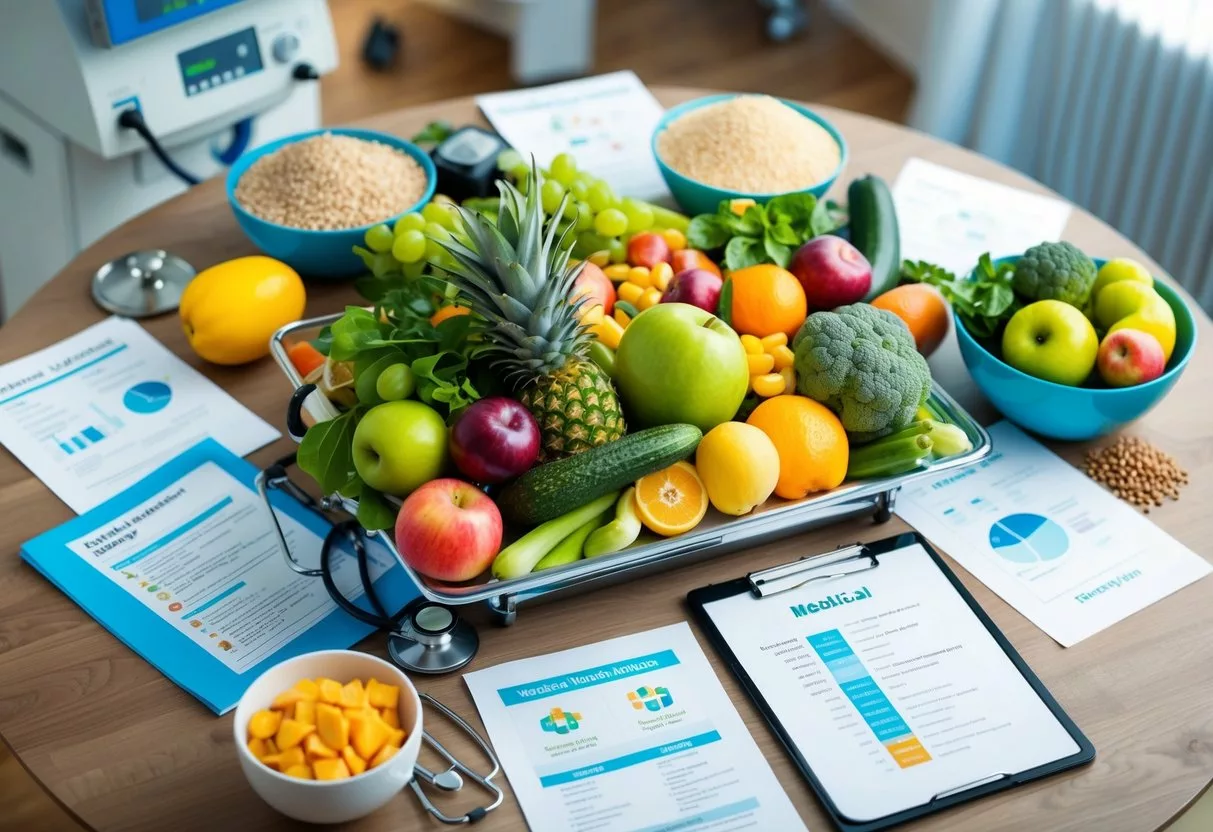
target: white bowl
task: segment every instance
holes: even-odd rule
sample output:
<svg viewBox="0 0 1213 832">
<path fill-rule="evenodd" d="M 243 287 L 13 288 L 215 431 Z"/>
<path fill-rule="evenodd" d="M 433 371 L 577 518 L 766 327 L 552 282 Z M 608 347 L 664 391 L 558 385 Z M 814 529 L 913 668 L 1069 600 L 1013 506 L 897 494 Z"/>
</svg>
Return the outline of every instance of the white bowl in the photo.
<svg viewBox="0 0 1213 832">
<path fill-rule="evenodd" d="M 406 675 L 393 665 L 376 657 L 356 651 L 332 650 L 313 652 L 284 661 L 263 673 L 248 689 L 237 705 L 233 729 L 240 764 L 253 790 L 272 807 L 291 818 L 310 823 L 342 823 L 363 817 L 383 807 L 411 781 L 422 741 L 422 711 L 417 691 Z M 371 678 L 400 688 L 399 709 L 400 726 L 408 732 L 402 748 L 386 763 L 345 780 L 317 781 L 289 777 L 261 763 L 247 747 L 247 724 L 252 714 L 269 707 L 275 697 L 303 678 L 313 679 L 324 676 L 345 683 L 357 677 L 365 683 Z"/>
</svg>

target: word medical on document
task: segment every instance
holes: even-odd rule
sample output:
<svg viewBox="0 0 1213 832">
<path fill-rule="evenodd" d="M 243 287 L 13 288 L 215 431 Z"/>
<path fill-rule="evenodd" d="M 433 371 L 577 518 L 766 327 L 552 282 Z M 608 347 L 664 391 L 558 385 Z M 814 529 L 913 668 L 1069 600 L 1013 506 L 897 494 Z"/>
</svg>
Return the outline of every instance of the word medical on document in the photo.
<svg viewBox="0 0 1213 832">
<path fill-rule="evenodd" d="M 815 602 L 789 606 L 794 617 L 799 618 L 844 605 L 871 598 L 871 591 L 865 586 L 853 592 L 842 592 L 834 594 Z"/>
</svg>

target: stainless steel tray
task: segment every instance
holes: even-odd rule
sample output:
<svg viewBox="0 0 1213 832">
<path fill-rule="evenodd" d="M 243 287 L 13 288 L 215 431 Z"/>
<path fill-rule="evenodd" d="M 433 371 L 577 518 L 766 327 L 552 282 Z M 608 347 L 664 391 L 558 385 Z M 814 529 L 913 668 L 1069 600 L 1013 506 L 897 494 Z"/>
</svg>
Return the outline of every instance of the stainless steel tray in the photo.
<svg viewBox="0 0 1213 832">
<path fill-rule="evenodd" d="M 633 579 L 642 575 L 792 535 L 833 522 L 869 513 L 879 522 L 889 519 L 898 489 L 908 482 L 972 464 L 989 453 L 991 445 L 989 434 L 936 383 L 931 392 L 931 406 L 967 434 L 973 445 L 972 450 L 903 475 L 844 484 L 826 493 L 793 502 L 774 498 L 749 515 L 730 518 L 711 509 L 703 522 L 691 532 L 672 538 L 661 538 L 645 534 L 636 544 L 618 553 L 590 559 L 509 580 L 455 585 L 439 583 L 419 574 L 400 558 L 390 534 L 376 532 L 429 600 L 439 603 L 458 605 L 486 602 L 503 623 L 513 623 L 519 603 L 550 598 Z M 297 341 L 314 339 L 321 328 L 341 318 L 341 313 L 297 322 L 280 329 L 271 340 L 271 352 L 296 390 L 304 383 L 287 356 L 287 348 Z M 331 416 L 331 406 L 318 391 L 304 401 L 304 410 L 317 421 Z M 357 502 L 332 494 L 325 502 L 354 515 Z"/>
</svg>

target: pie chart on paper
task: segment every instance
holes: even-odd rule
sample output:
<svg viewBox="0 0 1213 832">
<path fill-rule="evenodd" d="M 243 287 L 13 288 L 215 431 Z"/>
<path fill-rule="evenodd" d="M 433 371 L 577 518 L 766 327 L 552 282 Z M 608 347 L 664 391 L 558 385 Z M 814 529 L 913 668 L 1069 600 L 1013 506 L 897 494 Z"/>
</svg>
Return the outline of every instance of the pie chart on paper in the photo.
<svg viewBox="0 0 1213 832">
<path fill-rule="evenodd" d="M 999 556 L 1013 563 L 1026 564 L 1048 561 L 1060 558 L 1068 551 L 1069 541 L 1065 530 L 1055 522 L 1041 515 L 1026 513 L 1005 516 L 994 523 L 989 530 L 989 544 Z"/>
<path fill-rule="evenodd" d="M 129 411 L 140 414 L 149 414 L 157 412 L 167 406 L 171 399 L 171 389 L 167 384 L 157 381 L 146 381 L 136 384 L 125 392 L 123 399 L 123 404 Z"/>
</svg>

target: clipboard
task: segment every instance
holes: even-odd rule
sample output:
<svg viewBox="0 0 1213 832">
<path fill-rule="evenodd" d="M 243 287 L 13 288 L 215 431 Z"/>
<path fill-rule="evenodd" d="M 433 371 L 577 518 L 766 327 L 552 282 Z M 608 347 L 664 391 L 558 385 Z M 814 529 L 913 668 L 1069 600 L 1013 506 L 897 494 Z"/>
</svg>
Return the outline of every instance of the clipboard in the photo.
<svg viewBox="0 0 1213 832">
<path fill-rule="evenodd" d="M 858 544 L 753 573 L 722 584 L 707 586 L 691 591 L 686 598 L 695 619 L 738 680 L 812 788 L 835 824 L 845 832 L 876 832 L 966 802 L 1086 764 L 1095 758 L 1095 748 L 924 538 L 915 531 L 866 544 Z M 755 609 L 732 599 L 748 599 L 766 604 L 782 605 L 793 612 L 803 611 L 806 619 L 818 612 L 830 611 L 829 620 L 837 621 L 842 617 L 858 622 L 882 607 L 871 603 L 872 591 L 865 586 L 854 591 L 842 591 L 876 576 L 883 564 L 896 564 L 900 570 L 912 561 L 892 561 L 902 552 L 915 552 L 916 562 L 929 569 L 931 562 L 946 581 L 945 585 L 932 576 L 922 576 L 934 585 L 935 593 L 952 591 L 964 606 L 954 605 L 958 630 L 988 634 L 996 648 L 990 646 L 980 634 L 973 650 L 983 649 L 1001 665 L 998 650 L 1010 664 L 999 669 L 1009 677 L 1022 678 L 1014 687 L 1021 690 L 1025 705 L 1034 709 L 1043 725 L 1045 711 L 1029 701 L 1034 695 L 1056 723 L 1045 726 L 1060 747 L 1071 745 L 1062 738 L 1067 734 L 1076 750 L 1017 771 L 994 770 L 974 776 L 971 768 L 964 775 L 932 792 L 927 800 L 871 819 L 849 816 L 824 781 L 850 775 L 831 774 L 829 764 L 822 765 L 821 757 L 827 753 L 816 748 L 831 737 L 814 734 L 817 771 L 793 735 L 793 726 L 805 719 L 810 706 L 803 704 L 800 711 L 788 707 L 788 702 L 808 703 L 812 696 L 829 695 L 828 680 L 802 684 L 827 685 L 810 693 L 792 686 L 790 676 L 777 692 L 771 684 L 765 690 L 751 670 L 771 671 L 775 664 L 747 645 L 745 654 L 750 662 L 749 670 L 713 616 L 713 605 L 726 600 L 731 611 L 716 610 L 716 615 L 733 619 L 729 626 L 737 630 L 743 626 L 766 627 L 748 620 L 760 617 L 765 622 L 776 613 L 763 608 L 761 617 L 753 615 Z M 800 618 L 788 625 L 788 632 L 800 631 L 778 643 L 790 645 L 786 650 L 801 650 L 809 658 L 802 664 L 813 664 L 813 673 L 825 680 L 833 662 L 847 666 L 846 677 L 835 671 L 834 699 L 847 699 L 846 686 L 866 685 L 863 695 L 885 695 L 881 689 L 884 679 L 878 681 L 866 670 L 877 665 L 859 654 L 864 650 L 850 647 L 838 629 L 798 638 L 812 623 L 799 628 Z M 914 719 L 904 720 L 891 731 L 907 730 L 916 744 L 900 740 L 882 742 L 879 732 L 891 721 L 887 716 L 866 726 L 873 734 L 859 743 L 874 746 L 863 763 L 873 760 L 891 773 L 878 776 L 891 778 L 880 782 L 887 783 L 920 765 L 912 776 L 919 777 L 926 767 L 933 743 L 927 739 L 931 732 L 912 728 Z M 865 719 L 864 708 L 873 708 L 873 701 L 854 699 L 847 714 L 854 716 L 857 724 Z M 816 597 L 826 592 L 821 604 L 792 603 L 807 593 Z M 879 757 L 881 743 L 900 769 Z M 900 718 L 892 698 L 884 698 L 894 718 Z M 1029 753 L 1027 743 L 1020 749 L 1009 743 L 1006 747 Z M 916 554 L 920 545 L 930 563 Z M 966 608 L 973 618 L 961 623 Z M 769 628 L 754 633 L 770 638 Z M 854 681 L 855 674 L 866 674 L 866 679 Z M 847 710 L 834 705 L 835 714 Z M 948 764 L 959 765 L 959 756 Z M 808 641 L 812 650 L 799 643 Z M 840 652 L 850 654 L 831 659 Z M 782 630 L 776 639 L 788 635 Z M 925 718 L 920 725 L 931 724 Z M 886 723 L 878 729 L 875 723 Z"/>
</svg>

